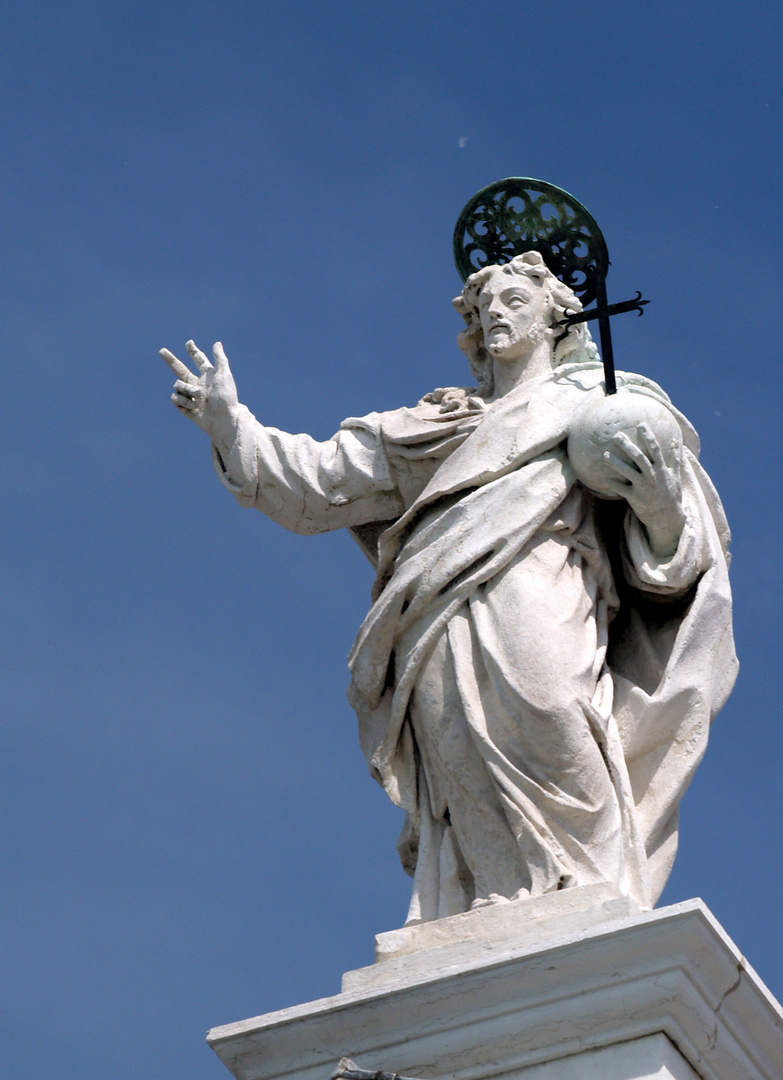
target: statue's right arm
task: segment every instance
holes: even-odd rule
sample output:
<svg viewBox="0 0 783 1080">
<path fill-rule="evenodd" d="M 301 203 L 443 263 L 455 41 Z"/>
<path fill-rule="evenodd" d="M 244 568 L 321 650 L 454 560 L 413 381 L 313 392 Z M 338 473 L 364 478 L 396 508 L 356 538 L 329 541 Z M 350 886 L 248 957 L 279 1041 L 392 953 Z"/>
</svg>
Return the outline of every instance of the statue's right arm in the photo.
<svg viewBox="0 0 783 1080">
<path fill-rule="evenodd" d="M 236 387 L 221 344 L 214 345 L 214 366 L 191 340 L 186 347 L 200 373 L 198 377 L 166 349 L 160 353 L 177 376 L 172 400 L 176 407 L 211 437 L 214 466 L 223 485 L 228 488 L 242 505 L 255 507 L 277 522 L 297 533 L 315 533 L 398 517 L 404 508 L 384 447 L 379 424 L 371 415 L 363 420 L 346 422 L 335 436 L 326 442 L 319 442 L 306 435 L 293 435 L 260 424 L 238 400 Z"/>
</svg>

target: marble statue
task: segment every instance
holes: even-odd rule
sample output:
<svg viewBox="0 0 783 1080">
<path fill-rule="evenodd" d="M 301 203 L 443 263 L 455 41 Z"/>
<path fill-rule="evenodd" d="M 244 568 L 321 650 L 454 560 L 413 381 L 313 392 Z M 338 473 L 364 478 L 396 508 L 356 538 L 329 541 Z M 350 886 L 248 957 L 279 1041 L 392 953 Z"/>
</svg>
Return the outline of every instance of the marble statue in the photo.
<svg viewBox="0 0 783 1080">
<path fill-rule="evenodd" d="M 454 305 L 467 323 L 459 340 L 477 386 L 434 389 L 411 408 L 347 419 L 333 438 L 323 443 L 260 424 L 240 402 L 223 347 L 214 345 L 214 364 L 190 341 L 187 346 L 198 376 L 166 349 L 161 354 L 177 376 L 172 401 L 211 437 L 214 468 L 237 500 L 299 534 L 349 528 L 378 569 L 370 609 L 350 654 L 351 698 L 371 773 L 407 815 L 398 851 L 415 884 L 408 922 L 431 920 L 494 902 L 609 880 L 646 908 L 655 904 L 670 871 L 677 847 L 679 803 L 705 750 L 711 720 L 730 692 L 736 673 L 727 569 L 729 532 L 717 494 L 698 463 L 698 435 L 654 381 L 618 371 L 618 394 L 605 396 L 600 358 L 583 322 L 565 331 L 555 323 L 582 307 L 575 294 L 547 269 L 540 255 L 530 252 L 472 274 Z"/>
</svg>

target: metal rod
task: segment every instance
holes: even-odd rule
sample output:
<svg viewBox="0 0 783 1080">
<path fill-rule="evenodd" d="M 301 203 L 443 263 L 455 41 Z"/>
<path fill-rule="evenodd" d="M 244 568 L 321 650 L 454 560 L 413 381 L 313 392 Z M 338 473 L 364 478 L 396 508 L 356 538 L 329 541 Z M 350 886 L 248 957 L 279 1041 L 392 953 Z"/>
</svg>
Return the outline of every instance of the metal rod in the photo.
<svg viewBox="0 0 783 1080">
<path fill-rule="evenodd" d="M 598 312 L 598 318 L 600 334 L 601 351 L 605 380 L 605 389 L 607 396 L 616 394 L 617 390 L 614 365 L 610 321 L 607 302 L 605 279 L 602 275 L 598 275 L 596 281 L 596 308 Z"/>
<path fill-rule="evenodd" d="M 650 302 L 641 298 L 641 293 L 638 291 L 635 299 L 609 305 L 606 309 L 607 315 L 612 316 L 617 314 L 635 311 L 641 316 L 643 312 L 642 308 Z M 577 314 L 573 314 L 564 319 L 559 321 L 557 325 L 570 326 L 598 319 L 601 313 L 597 308 L 588 308 Z"/>
</svg>

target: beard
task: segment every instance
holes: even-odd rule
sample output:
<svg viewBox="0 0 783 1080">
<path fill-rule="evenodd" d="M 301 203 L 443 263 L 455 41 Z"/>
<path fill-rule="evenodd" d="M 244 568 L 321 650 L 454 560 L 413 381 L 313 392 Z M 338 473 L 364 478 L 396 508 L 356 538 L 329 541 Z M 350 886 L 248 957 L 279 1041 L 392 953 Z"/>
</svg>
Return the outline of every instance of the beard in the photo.
<svg viewBox="0 0 783 1080">
<path fill-rule="evenodd" d="M 532 352 L 545 340 L 547 327 L 537 321 L 522 334 L 510 329 L 508 334 L 503 335 L 491 344 L 485 346 L 488 352 L 494 359 L 517 358 L 526 353 Z"/>
</svg>

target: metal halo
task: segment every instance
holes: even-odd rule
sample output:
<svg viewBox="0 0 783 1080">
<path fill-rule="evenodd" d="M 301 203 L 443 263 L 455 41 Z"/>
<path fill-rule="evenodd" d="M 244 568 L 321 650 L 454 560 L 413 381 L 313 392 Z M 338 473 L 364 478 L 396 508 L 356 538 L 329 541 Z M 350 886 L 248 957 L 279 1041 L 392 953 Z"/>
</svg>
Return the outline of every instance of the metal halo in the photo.
<svg viewBox="0 0 783 1080">
<path fill-rule="evenodd" d="M 510 177 L 496 182 L 482 189 L 469 200 L 458 219 L 453 240 L 455 263 L 463 281 L 483 266 L 501 264 L 527 251 L 538 251 L 551 271 L 575 292 L 585 307 L 595 299 L 599 281 L 605 277 L 609 264 L 607 247 L 598 225 L 583 205 L 566 191 L 549 183 L 530 178 Z"/>
</svg>

